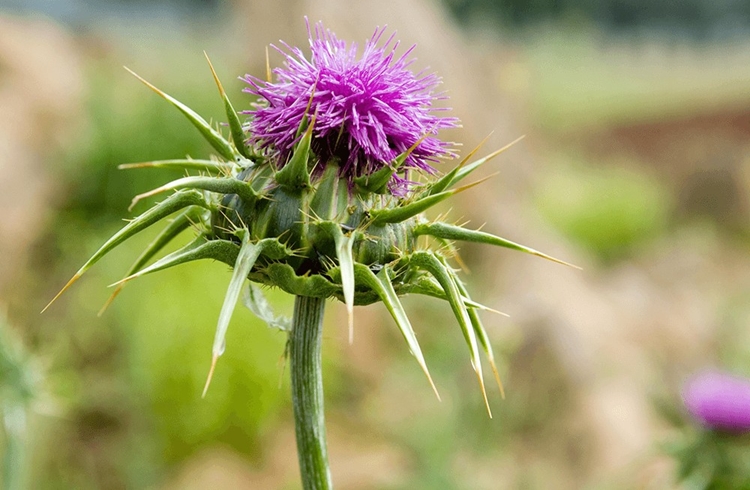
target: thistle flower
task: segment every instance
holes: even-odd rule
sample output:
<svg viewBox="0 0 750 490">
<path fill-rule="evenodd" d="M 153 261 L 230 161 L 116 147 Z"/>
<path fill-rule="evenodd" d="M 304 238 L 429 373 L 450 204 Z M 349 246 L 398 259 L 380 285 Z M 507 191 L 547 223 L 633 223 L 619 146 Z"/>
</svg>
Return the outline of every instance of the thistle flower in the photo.
<svg viewBox="0 0 750 490">
<path fill-rule="evenodd" d="M 691 380 L 686 386 L 683 393 L 683 399 L 688 412 L 700 423 L 709 429 L 737 433 L 745 433 L 750 432 L 750 380 L 745 378 L 717 371 L 703 372 Z"/>
<path fill-rule="evenodd" d="M 251 284 L 246 294 L 248 307 L 271 325 L 287 330 L 298 446 L 305 489 L 330 488 L 323 423 L 320 360 L 322 314 L 326 298 L 342 300 L 348 310 L 350 342 L 353 334 L 353 306 L 383 302 L 437 396 L 417 337 L 398 297 L 407 294 L 422 294 L 442 299 L 450 305 L 466 343 L 488 412 L 480 351 L 485 353 L 502 394 L 492 348 L 477 311 L 487 308 L 473 301 L 449 261 L 454 254 L 453 241 L 479 242 L 509 248 L 564 263 L 537 251 L 488 233 L 429 219 L 423 213 L 432 206 L 480 182 L 457 187 L 470 174 L 514 143 L 469 164 L 478 147 L 450 171 L 438 177 L 430 164 L 449 153 L 449 145 L 435 138 L 436 130 L 456 126 L 457 119 L 432 115 L 437 79 L 434 75 L 412 74 L 408 69 L 411 49 L 398 58 L 392 36 L 379 47 L 385 29 L 378 29 L 367 43 L 362 57 L 319 24 L 310 35 L 312 56 L 309 62 L 299 49 L 287 47 L 286 68 L 276 69 L 277 82 L 263 82 L 249 76 L 250 91 L 266 99 L 250 111 L 251 119 L 244 126 L 211 67 L 227 116 L 231 141 L 185 105 L 133 74 L 184 114 L 219 154 L 211 159 L 179 159 L 127 164 L 120 168 L 158 167 L 199 173 L 183 177 L 134 198 L 133 206 L 144 198 L 172 190 L 172 194 L 125 225 L 80 268 L 58 296 L 107 253 L 130 237 L 176 213 L 175 217 L 138 258 L 111 296 L 110 301 L 133 279 L 191 261 L 213 258 L 234 268 L 218 321 L 209 378 L 224 349 L 225 334 L 245 281 L 279 288 L 296 297 L 293 322 L 274 316 L 258 289 Z M 188 227 L 198 231 L 194 242 L 149 264 L 165 245 Z M 417 169 L 432 177 L 426 184 L 407 183 L 407 170 Z"/>
<path fill-rule="evenodd" d="M 260 96 L 263 100 L 255 109 L 245 112 L 253 116 L 248 125 L 251 143 L 268 150 L 281 167 L 286 163 L 298 139 L 297 130 L 308 113 L 318 114 L 312 136 L 312 146 L 317 164 L 322 168 L 334 159 L 340 161 L 340 174 L 350 180 L 378 171 L 414 146 L 399 168 L 395 168 L 390 190 L 401 195 L 405 194 L 407 181 L 395 174 L 415 169 L 434 174 L 431 164 L 440 157 L 449 155 L 448 144 L 433 136 L 439 129 L 455 127 L 458 121 L 455 117 L 440 117 L 435 114 L 434 102 L 444 96 L 433 93 L 440 80 L 435 74 L 414 74 L 409 68 L 413 61 L 409 59 L 413 46 L 397 59 L 396 52 L 399 45 L 392 35 L 379 47 L 386 28 L 377 29 L 366 43 L 362 57 L 357 59 L 357 45 L 348 46 L 319 22 L 312 33 L 308 24 L 311 53 L 309 61 L 301 50 L 284 45 L 287 51 L 279 49 L 286 59 L 284 68 L 275 68 L 277 81 L 262 81 L 249 74 L 245 79 L 251 86 L 244 91 Z"/>
</svg>

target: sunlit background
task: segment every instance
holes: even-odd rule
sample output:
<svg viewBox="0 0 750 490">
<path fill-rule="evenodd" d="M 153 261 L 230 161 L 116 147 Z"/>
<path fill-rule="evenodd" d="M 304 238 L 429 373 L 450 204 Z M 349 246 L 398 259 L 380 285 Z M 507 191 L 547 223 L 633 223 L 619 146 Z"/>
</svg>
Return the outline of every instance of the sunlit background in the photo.
<svg viewBox="0 0 750 490">
<path fill-rule="evenodd" d="M 121 68 L 124 64 L 212 120 L 221 122 L 223 108 L 202 52 L 208 52 L 237 109 L 250 107 L 239 75 L 265 75 L 265 46 L 280 39 L 306 47 L 304 15 L 361 44 L 379 24 L 397 30 L 403 49 L 417 42 L 415 67 L 438 71 L 464 128 L 443 135 L 470 150 L 489 134 L 484 153 L 526 134 L 526 138 L 482 171 L 499 175 L 455 200 L 449 216 L 581 265 L 583 272 L 508 250 L 468 245 L 461 249 L 472 297 L 511 316 L 483 315 L 498 356 L 508 397 L 489 394 L 495 417 L 488 420 L 461 334 L 446 305 L 417 297 L 405 301 L 443 401 L 438 402 L 382 305 L 357 308 L 354 344 L 348 345 L 344 308 L 331 302 L 327 311 L 324 350 L 327 423 L 334 481 L 340 489 L 659 489 L 676 487 L 677 466 L 666 449 L 689 428 L 678 394 L 684 380 L 698 369 L 715 366 L 750 376 L 750 2 L 737 0 L 390 0 L 351 2 L 344 0 L 160 0 L 0 0 L 0 403 L 4 424 L 0 437 L 5 487 L 23 472 L 23 489 L 297 489 L 299 484 L 288 380 L 282 360 L 286 337 L 238 307 L 229 330 L 226 350 L 205 400 L 199 396 L 209 367 L 212 335 L 231 272 L 222 264 L 205 262 L 146 277 L 128 286 L 101 318 L 96 315 L 115 283 L 158 230 L 149 230 L 102 261 L 43 315 L 38 312 L 96 248 L 123 223 L 131 197 L 177 176 L 165 170 L 117 171 L 118 163 L 210 154 L 210 149 L 182 116 Z M 273 291 L 269 297 L 278 311 L 291 314 L 291 297 Z M 271 49 L 270 63 L 277 66 L 283 58 Z"/>
</svg>

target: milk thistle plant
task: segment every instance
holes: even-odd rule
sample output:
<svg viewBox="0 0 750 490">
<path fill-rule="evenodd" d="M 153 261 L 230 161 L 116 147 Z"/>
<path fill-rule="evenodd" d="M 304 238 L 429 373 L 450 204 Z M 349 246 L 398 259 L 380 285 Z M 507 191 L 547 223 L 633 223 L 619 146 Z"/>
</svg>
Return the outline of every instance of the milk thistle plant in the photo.
<svg viewBox="0 0 750 490">
<path fill-rule="evenodd" d="M 750 402 L 750 379 L 720 370 L 700 372 L 687 383 L 682 391 L 682 399 L 685 415 L 674 419 L 682 429 L 666 447 L 667 452 L 677 460 L 678 479 L 685 488 L 728 489 L 750 488 Z"/>
<path fill-rule="evenodd" d="M 480 182 L 459 186 L 470 174 L 506 148 L 470 162 L 477 149 L 441 176 L 432 165 L 453 154 L 451 145 L 437 138 L 438 130 L 458 126 L 457 118 L 444 116 L 433 103 L 446 96 L 435 91 L 440 81 L 437 75 L 410 71 L 412 47 L 398 57 L 394 35 L 384 39 L 385 29 L 377 29 L 358 57 L 357 46 L 344 43 L 320 24 L 308 28 L 311 55 L 285 44 L 276 49 L 285 57 L 284 66 L 268 71 L 265 81 L 248 74 L 246 91 L 258 97 L 244 124 L 211 67 L 227 115 L 226 136 L 185 105 L 135 75 L 185 115 L 218 153 L 209 159 L 178 159 L 125 165 L 121 168 L 161 167 L 194 173 L 135 197 L 133 205 L 147 197 L 171 191 L 169 196 L 134 219 L 108 240 L 75 274 L 61 293 L 107 253 L 133 235 L 176 214 L 117 284 L 112 299 L 131 279 L 200 259 L 214 259 L 232 266 L 233 272 L 217 325 L 205 394 L 217 361 L 224 351 L 226 330 L 246 280 L 251 281 L 245 295 L 249 308 L 270 324 L 288 331 L 287 353 L 289 357 L 299 459 L 304 489 L 332 489 L 325 438 L 321 365 L 322 319 L 327 298 L 339 299 L 347 307 L 350 342 L 353 334 L 353 306 L 383 302 L 438 398 L 417 338 L 398 297 L 411 293 L 437 297 L 449 303 L 464 337 L 488 412 L 480 353 L 485 355 L 502 392 L 490 342 L 477 311 L 486 308 L 471 299 L 449 260 L 455 255 L 454 241 L 479 242 L 517 250 L 554 260 L 545 254 L 493 235 L 425 217 L 425 210 Z M 256 285 L 279 288 L 296 297 L 292 322 L 274 316 Z M 151 263 L 166 244 L 188 227 L 198 234 L 192 243 Z"/>
</svg>

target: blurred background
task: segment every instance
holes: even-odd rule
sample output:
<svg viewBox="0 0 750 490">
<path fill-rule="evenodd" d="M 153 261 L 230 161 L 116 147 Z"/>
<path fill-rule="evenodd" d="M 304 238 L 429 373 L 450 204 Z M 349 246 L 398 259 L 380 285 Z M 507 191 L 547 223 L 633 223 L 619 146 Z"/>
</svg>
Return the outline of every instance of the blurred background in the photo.
<svg viewBox="0 0 750 490">
<path fill-rule="evenodd" d="M 202 263 L 145 277 L 127 288 L 101 318 L 96 315 L 116 282 L 158 230 L 148 230 L 103 260 L 43 315 L 38 312 L 102 242 L 121 226 L 131 197 L 177 176 L 164 170 L 117 171 L 118 163 L 210 154 L 209 148 L 181 115 L 122 69 L 124 64 L 212 120 L 221 121 L 223 108 L 201 51 L 207 50 L 237 109 L 249 107 L 238 76 L 265 73 L 265 46 L 280 39 L 306 47 L 304 15 L 361 44 L 378 25 L 389 24 L 406 46 L 417 43 L 415 67 L 438 71 L 464 128 L 443 135 L 471 149 L 491 132 L 486 153 L 526 134 L 526 138 L 482 171 L 500 175 L 453 201 L 450 216 L 580 265 L 582 272 L 504 249 L 467 245 L 461 247 L 472 297 L 511 316 L 484 315 L 499 361 L 508 397 L 490 393 L 495 419 L 487 419 L 458 326 L 443 303 L 417 298 L 405 300 L 443 401 L 438 403 L 382 305 L 356 308 L 355 344 L 348 346 L 344 307 L 329 304 L 324 348 L 329 449 L 338 489 L 608 489 L 676 487 L 676 465 L 663 448 L 685 431 L 679 391 L 687 376 L 712 365 L 750 376 L 750 2 L 739 0 L 390 0 L 351 2 L 343 0 L 0 0 L 0 405 L 4 487 L 51 489 L 192 489 L 215 488 L 292 489 L 299 487 L 288 381 L 281 362 L 285 338 L 238 307 L 208 397 L 199 397 L 210 363 L 211 339 L 230 274 L 224 264 Z M 270 293 L 276 311 L 291 314 L 291 297 Z M 271 50 L 272 67 L 283 59 Z"/>
</svg>

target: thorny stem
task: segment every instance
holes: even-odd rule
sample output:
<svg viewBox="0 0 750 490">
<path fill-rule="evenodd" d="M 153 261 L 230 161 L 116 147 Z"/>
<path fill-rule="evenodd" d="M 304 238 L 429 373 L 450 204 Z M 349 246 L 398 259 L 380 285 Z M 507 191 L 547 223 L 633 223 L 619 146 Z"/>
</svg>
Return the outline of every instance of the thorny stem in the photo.
<svg viewBox="0 0 750 490">
<path fill-rule="evenodd" d="M 297 445 L 303 490 L 328 490 L 333 489 L 328 461 L 325 429 L 321 353 L 323 317 L 325 298 L 296 296 L 292 329 L 290 337 L 290 358 L 292 393 Z"/>
</svg>

